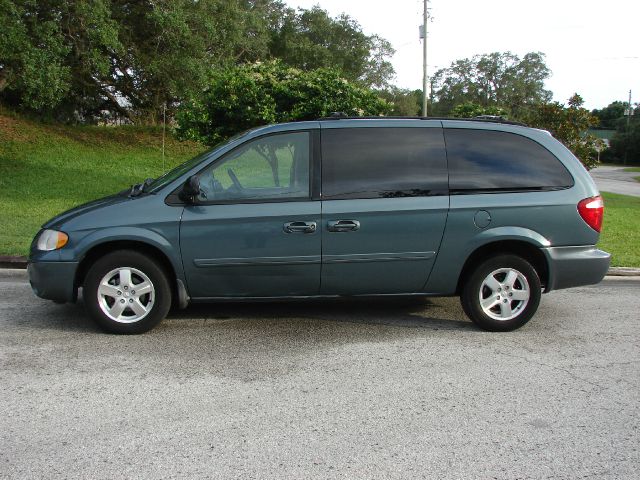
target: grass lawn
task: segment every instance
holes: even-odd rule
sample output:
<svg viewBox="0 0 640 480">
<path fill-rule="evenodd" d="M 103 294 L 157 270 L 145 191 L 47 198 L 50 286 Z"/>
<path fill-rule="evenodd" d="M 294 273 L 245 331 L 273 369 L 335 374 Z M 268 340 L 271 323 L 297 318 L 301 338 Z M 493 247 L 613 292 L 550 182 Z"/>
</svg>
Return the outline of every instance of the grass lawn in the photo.
<svg viewBox="0 0 640 480">
<path fill-rule="evenodd" d="M 119 127 L 64 126 L 43 124 L 29 121 L 14 115 L 0 112 L 0 226 L 0 255 L 27 255 L 31 240 L 45 221 L 68 208 L 124 189 L 149 177 L 155 177 L 162 173 L 161 130 L 156 128 L 123 126 Z M 166 169 L 171 168 L 202 151 L 204 146 L 191 142 L 179 142 L 168 135 L 165 150 Z"/>
<path fill-rule="evenodd" d="M 612 266 L 640 267 L 640 197 L 627 196 L 604 192 L 602 194 L 605 200 L 605 214 L 602 234 L 600 238 L 599 247 L 606 251 L 612 253 Z"/>
<path fill-rule="evenodd" d="M 631 167 L 623 169 L 626 172 L 640 172 L 640 167 Z M 640 176 L 637 176 L 632 178 L 636 181 L 640 182 Z"/>
</svg>

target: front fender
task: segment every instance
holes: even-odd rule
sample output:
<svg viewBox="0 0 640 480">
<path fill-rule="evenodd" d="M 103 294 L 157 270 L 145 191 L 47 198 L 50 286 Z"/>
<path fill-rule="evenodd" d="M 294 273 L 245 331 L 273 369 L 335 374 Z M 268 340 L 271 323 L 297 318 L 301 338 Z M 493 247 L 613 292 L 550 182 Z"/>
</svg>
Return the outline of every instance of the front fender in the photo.
<svg viewBox="0 0 640 480">
<path fill-rule="evenodd" d="M 121 227 L 113 227 L 106 229 L 99 229 L 81 232 L 70 233 L 70 248 L 60 249 L 60 261 L 82 261 L 90 250 L 98 246 L 111 242 L 136 242 L 154 247 L 163 253 L 170 262 L 178 278 L 184 281 L 184 274 L 179 247 L 179 232 L 177 228 L 171 228 L 164 232 L 149 228 L 126 226 Z"/>
</svg>

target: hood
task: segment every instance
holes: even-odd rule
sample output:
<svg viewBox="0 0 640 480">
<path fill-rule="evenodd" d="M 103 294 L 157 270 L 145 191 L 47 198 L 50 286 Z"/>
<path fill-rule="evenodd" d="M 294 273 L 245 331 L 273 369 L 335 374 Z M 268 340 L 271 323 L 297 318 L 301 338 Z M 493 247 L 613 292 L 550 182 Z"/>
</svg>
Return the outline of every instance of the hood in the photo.
<svg viewBox="0 0 640 480">
<path fill-rule="evenodd" d="M 54 228 L 59 227 L 63 224 L 79 216 L 110 206 L 125 202 L 132 201 L 132 199 L 127 196 L 119 194 L 115 194 L 80 205 L 64 212 L 51 219 L 42 226 L 44 228 Z"/>
</svg>

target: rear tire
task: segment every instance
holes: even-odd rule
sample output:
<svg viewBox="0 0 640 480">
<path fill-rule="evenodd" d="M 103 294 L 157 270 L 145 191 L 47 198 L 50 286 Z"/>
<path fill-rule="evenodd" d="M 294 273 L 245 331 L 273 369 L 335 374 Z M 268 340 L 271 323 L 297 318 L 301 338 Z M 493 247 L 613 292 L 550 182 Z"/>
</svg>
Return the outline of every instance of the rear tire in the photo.
<svg viewBox="0 0 640 480">
<path fill-rule="evenodd" d="M 538 307 L 541 296 L 541 284 L 538 274 L 531 264 L 521 257 L 514 255 L 500 255 L 491 258 L 480 264 L 467 279 L 463 287 L 460 298 L 463 309 L 467 315 L 476 325 L 485 330 L 492 331 L 511 331 L 519 328 L 526 324 L 534 315 Z"/>
<path fill-rule="evenodd" d="M 138 252 L 130 250 L 120 250 L 108 254 L 96 261 L 87 273 L 83 286 L 83 299 L 89 313 L 99 326 L 107 332 L 121 334 L 138 334 L 148 331 L 157 325 L 166 315 L 171 305 L 171 288 L 166 274 L 158 262 Z"/>
</svg>

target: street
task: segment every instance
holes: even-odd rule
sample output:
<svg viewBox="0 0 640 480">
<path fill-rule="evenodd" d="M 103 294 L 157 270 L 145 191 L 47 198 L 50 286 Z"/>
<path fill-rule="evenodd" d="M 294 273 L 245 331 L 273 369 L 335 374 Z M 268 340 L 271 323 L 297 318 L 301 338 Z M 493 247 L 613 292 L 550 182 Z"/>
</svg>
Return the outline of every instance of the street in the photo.
<svg viewBox="0 0 640 480">
<path fill-rule="evenodd" d="M 640 183 L 633 178 L 639 176 L 639 172 L 629 172 L 625 171 L 625 167 L 612 166 L 604 164 L 592 170 L 588 173 L 590 173 L 600 191 L 609 192 L 626 195 L 636 196 L 640 196 Z"/>
<path fill-rule="evenodd" d="M 538 314 L 521 330 L 504 334 L 481 332 L 464 317 L 457 298 L 318 301 L 295 303 L 196 305 L 174 313 L 152 332 L 139 336 L 115 336 L 102 333 L 89 321 L 82 305 L 56 305 L 33 296 L 23 271 L 0 269 L 0 478 L 361 478 L 634 479 L 640 470 L 640 277 L 608 277 L 599 285 L 544 294 Z"/>
</svg>

